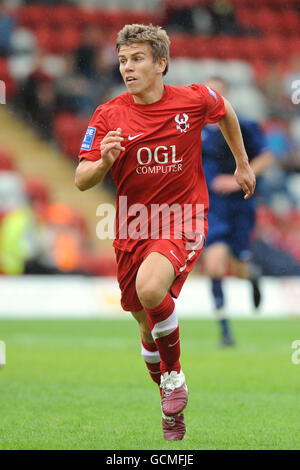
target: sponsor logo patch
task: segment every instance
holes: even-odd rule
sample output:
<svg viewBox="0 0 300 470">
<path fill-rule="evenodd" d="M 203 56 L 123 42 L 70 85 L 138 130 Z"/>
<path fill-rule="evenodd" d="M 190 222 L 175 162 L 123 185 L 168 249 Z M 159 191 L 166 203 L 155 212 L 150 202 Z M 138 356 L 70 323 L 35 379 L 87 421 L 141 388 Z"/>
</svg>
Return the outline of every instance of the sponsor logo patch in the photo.
<svg viewBox="0 0 300 470">
<path fill-rule="evenodd" d="M 89 126 L 87 129 L 86 133 L 81 146 L 81 149 L 86 150 L 91 150 L 92 145 L 96 131 L 96 128 Z"/>
</svg>

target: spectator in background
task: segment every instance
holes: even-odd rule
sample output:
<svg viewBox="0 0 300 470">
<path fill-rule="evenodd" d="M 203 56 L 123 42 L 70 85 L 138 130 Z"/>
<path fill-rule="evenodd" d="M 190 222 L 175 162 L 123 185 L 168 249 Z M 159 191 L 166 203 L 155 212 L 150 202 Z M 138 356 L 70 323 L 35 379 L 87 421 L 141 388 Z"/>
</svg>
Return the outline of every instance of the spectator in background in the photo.
<svg viewBox="0 0 300 470">
<path fill-rule="evenodd" d="M 168 26 L 168 30 L 174 32 L 187 32 L 192 33 L 194 30 L 194 26 L 192 8 L 188 6 L 176 5 L 176 3 L 173 5 L 168 7 L 167 11 L 168 21 L 167 19 Z"/>
<path fill-rule="evenodd" d="M 299 211 L 284 211 L 279 215 L 267 207 L 261 206 L 257 212 L 255 232 L 255 240 L 253 244 L 253 256 L 254 262 L 258 262 L 262 270 L 262 275 L 267 276 L 300 276 L 300 247 L 297 241 L 299 237 L 300 220 Z M 293 241 L 290 240 L 291 237 L 295 237 Z M 289 239 L 285 239 L 287 234 Z"/>
<path fill-rule="evenodd" d="M 92 81 L 93 85 L 94 107 L 96 107 L 99 102 L 104 103 L 112 98 L 111 93 L 113 87 L 118 85 L 122 83 L 120 79 L 119 64 L 116 62 L 114 50 L 109 46 L 105 46 L 99 51 L 97 56 L 96 61 L 95 75 Z"/>
<path fill-rule="evenodd" d="M 231 0 L 214 0 L 208 4 L 208 8 L 212 18 L 214 27 L 214 34 L 222 34 L 235 35 L 241 33 L 241 29 L 237 23 L 235 18 L 234 7 Z"/>
<path fill-rule="evenodd" d="M 52 134 L 52 124 L 55 108 L 55 94 L 53 82 L 53 78 L 48 75 L 43 69 L 41 65 L 41 56 L 35 69 L 27 78 L 19 91 L 18 102 L 26 119 L 27 119 L 37 126 L 42 136 L 47 139 L 51 138 Z"/>
<path fill-rule="evenodd" d="M 73 212 L 67 205 L 59 203 L 51 203 L 45 208 L 44 215 L 44 232 L 45 248 L 39 259 L 43 264 L 48 266 L 60 273 L 71 274 L 82 274 L 81 267 L 81 254 L 85 241 L 81 228 L 78 224 L 78 220 Z"/>
<path fill-rule="evenodd" d="M 32 178 L 26 181 L 27 194 L 36 219 L 36 226 L 38 237 L 35 254 L 26 260 L 25 269 L 25 274 L 87 274 L 81 270 L 82 258 L 82 254 L 86 247 L 87 241 L 87 229 L 80 215 L 65 204 L 51 202 L 49 193 L 47 188 L 43 182 Z"/>
<path fill-rule="evenodd" d="M 9 55 L 11 51 L 11 42 L 13 31 L 15 26 L 15 22 L 6 5 L 6 3 L 4 0 L 0 0 L 0 55 L 5 57 Z"/>
<path fill-rule="evenodd" d="M 25 271 L 27 259 L 28 260 L 35 257 L 36 251 L 39 243 L 34 215 L 28 203 L 13 208 L 2 217 L 0 228 L 0 270 L 5 274 L 12 274 L 10 275 L 23 274 Z"/>
<path fill-rule="evenodd" d="M 102 47 L 105 40 L 104 32 L 100 29 L 93 26 L 87 26 L 83 32 L 82 44 L 79 48 L 75 53 L 76 72 L 80 75 L 82 75 L 90 79 L 95 77 L 96 71 L 96 64 L 97 56 Z"/>
<path fill-rule="evenodd" d="M 24 181 L 20 174 L 16 171 L 13 159 L 13 156 L 10 152 L 0 149 L 0 213 L 4 214 L 8 213 L 16 207 L 24 205 L 27 203 Z"/>
<path fill-rule="evenodd" d="M 256 241 L 253 246 L 253 260 L 260 264 L 262 271 L 262 275 L 267 276 L 300 276 L 300 267 L 299 263 L 295 260 L 293 256 L 286 251 L 275 246 L 273 246 L 269 239 L 265 240 L 263 236 Z"/>
<path fill-rule="evenodd" d="M 217 35 L 219 34 L 236 35 L 243 33 L 243 28 L 236 22 L 233 3 L 229 0 L 214 0 L 203 5 L 200 5 L 196 0 L 190 0 L 177 4 L 174 2 L 168 2 L 166 12 L 168 26 L 168 30 L 177 32 L 194 33 Z"/>
<path fill-rule="evenodd" d="M 294 142 L 290 132 L 290 121 L 283 117 L 276 117 L 275 117 L 266 122 L 264 128 L 265 126 L 266 137 L 269 147 L 272 151 L 274 155 L 277 162 L 281 168 L 292 171 L 297 171 L 300 169 L 295 162 L 297 161 L 294 155 L 296 148 L 296 143 Z"/>
<path fill-rule="evenodd" d="M 282 78 L 282 73 L 280 63 L 274 62 L 268 65 L 268 69 L 264 78 L 261 82 L 260 87 L 262 92 L 268 100 L 269 112 L 272 114 L 276 114 L 281 113 L 284 105 L 284 92 Z"/>
<path fill-rule="evenodd" d="M 300 169 L 299 163 L 297 161 L 295 149 L 295 145 L 289 131 L 289 121 L 283 118 L 275 117 L 266 122 L 264 127 L 267 143 L 275 158 L 272 166 L 266 169 L 266 170 L 257 183 L 257 189 L 264 205 L 272 206 L 277 201 L 280 195 L 282 199 L 288 205 L 295 206 L 296 202 L 294 196 L 289 190 L 287 182 L 288 172 Z"/>
<path fill-rule="evenodd" d="M 0 272 L 8 275 L 31 274 L 85 274 L 81 268 L 81 261 L 82 252 L 86 249 L 87 239 L 87 230 L 79 214 L 75 213 L 66 205 L 51 203 L 48 189 L 42 181 L 32 178 L 25 180 L 15 167 L 12 154 L 0 149 Z"/>
<path fill-rule="evenodd" d="M 95 27 L 90 27 L 85 30 L 84 37 L 84 44 L 74 53 L 64 54 L 65 69 L 64 72 L 55 82 L 56 103 L 56 111 L 67 111 L 76 113 L 82 115 L 90 115 L 94 110 L 97 105 L 111 99 L 110 93 L 113 86 L 120 82 L 118 67 L 118 63 L 116 62 L 114 49 L 105 43 L 104 33 Z"/>
<path fill-rule="evenodd" d="M 178 4 L 175 2 L 167 1 L 165 14 L 166 18 L 167 28 L 170 32 L 175 32 L 191 34 L 195 33 L 206 34 L 213 34 L 213 21 L 209 10 L 206 5 L 203 6 L 199 5 L 197 1 L 193 0 L 188 0 Z"/>
<path fill-rule="evenodd" d="M 1 216 L 0 227 L 0 271 L 5 274 L 24 274 L 27 259 L 33 256 L 37 242 L 34 216 L 27 197 L 25 184 L 23 178 L 16 170 L 13 161 L 13 156 L 7 152 L 0 151 L 0 212 Z"/>
<path fill-rule="evenodd" d="M 63 75 L 56 79 L 54 87 L 55 91 L 56 111 L 66 111 L 81 114 L 83 115 L 91 113 L 94 108 L 94 92 L 92 80 L 84 75 L 79 74 L 76 65 L 76 59 L 73 53 L 64 54 L 65 69 Z"/>
</svg>

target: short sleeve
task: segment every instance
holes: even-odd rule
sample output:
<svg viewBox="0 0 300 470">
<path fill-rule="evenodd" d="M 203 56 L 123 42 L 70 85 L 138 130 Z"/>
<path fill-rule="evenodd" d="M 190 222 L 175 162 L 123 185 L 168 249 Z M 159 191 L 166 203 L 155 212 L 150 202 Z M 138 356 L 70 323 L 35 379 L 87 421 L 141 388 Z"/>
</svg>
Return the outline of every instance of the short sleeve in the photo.
<svg viewBox="0 0 300 470">
<path fill-rule="evenodd" d="M 100 145 L 101 141 L 108 132 L 108 128 L 107 123 L 105 119 L 103 107 L 99 106 L 96 110 L 89 124 L 82 142 L 81 147 L 78 158 L 80 160 L 85 159 L 93 161 L 97 161 L 101 158 L 100 151 Z"/>
<path fill-rule="evenodd" d="M 206 123 L 215 123 L 219 121 L 224 117 L 226 113 L 225 108 L 223 97 L 216 91 L 207 86 L 203 85 L 204 93 L 206 97 L 207 105 Z"/>
</svg>

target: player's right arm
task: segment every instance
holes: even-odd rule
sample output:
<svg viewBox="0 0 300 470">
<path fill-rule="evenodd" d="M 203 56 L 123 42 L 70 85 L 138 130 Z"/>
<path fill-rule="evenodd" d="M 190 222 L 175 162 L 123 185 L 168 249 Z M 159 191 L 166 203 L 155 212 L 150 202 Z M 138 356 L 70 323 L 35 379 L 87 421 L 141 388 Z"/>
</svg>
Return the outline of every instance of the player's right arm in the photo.
<svg viewBox="0 0 300 470">
<path fill-rule="evenodd" d="M 93 161 L 83 158 L 80 162 L 75 173 L 75 184 L 79 190 L 84 191 L 92 187 L 101 182 L 106 174 L 119 156 L 121 152 L 126 149 L 122 146 L 123 137 L 121 135 L 121 129 L 119 128 L 115 131 L 110 131 L 105 135 L 100 144 L 100 149 L 99 160 Z"/>
</svg>

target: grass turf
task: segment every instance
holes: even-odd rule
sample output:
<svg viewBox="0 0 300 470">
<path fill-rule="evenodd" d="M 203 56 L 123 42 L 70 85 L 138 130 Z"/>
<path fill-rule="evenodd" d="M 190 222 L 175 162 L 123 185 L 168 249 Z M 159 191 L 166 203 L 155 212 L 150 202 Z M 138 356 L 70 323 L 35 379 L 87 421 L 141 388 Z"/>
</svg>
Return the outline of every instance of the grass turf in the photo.
<svg viewBox="0 0 300 470">
<path fill-rule="evenodd" d="M 212 321 L 181 320 L 182 364 L 190 391 L 189 403 L 185 413 L 187 433 L 183 441 L 169 442 L 162 440 L 160 402 L 157 386 L 151 382 L 141 357 L 137 326 L 134 321 L 0 321 L 0 339 L 6 342 L 7 364 L 0 372 L 0 449 L 107 449 L 111 450 L 148 449 L 154 450 L 237 449 L 300 449 L 299 426 L 300 367 L 291 363 L 292 341 L 300 338 L 299 319 L 273 320 L 233 321 L 233 328 L 238 342 L 235 348 L 221 349 L 217 347 L 217 325 Z"/>
</svg>

